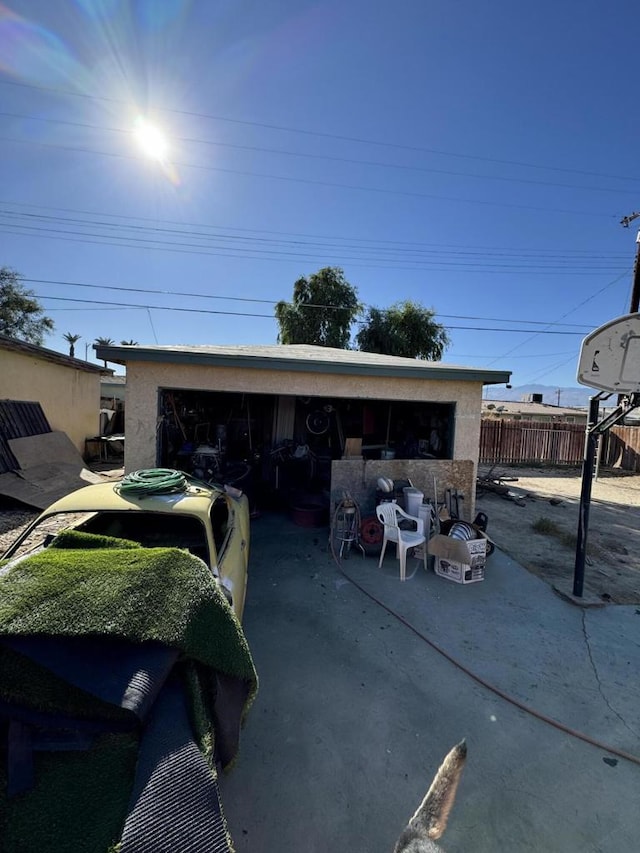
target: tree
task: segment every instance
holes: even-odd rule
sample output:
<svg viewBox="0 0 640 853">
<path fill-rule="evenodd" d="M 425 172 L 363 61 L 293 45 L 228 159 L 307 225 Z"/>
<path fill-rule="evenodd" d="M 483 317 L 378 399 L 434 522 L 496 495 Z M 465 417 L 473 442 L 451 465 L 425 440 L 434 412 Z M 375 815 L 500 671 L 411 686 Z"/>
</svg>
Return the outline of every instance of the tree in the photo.
<svg viewBox="0 0 640 853">
<path fill-rule="evenodd" d="M 73 334 L 68 332 L 63 335 L 63 337 L 69 344 L 69 356 L 73 358 L 75 355 L 75 344 L 82 336 L 78 334 Z"/>
<path fill-rule="evenodd" d="M 356 342 L 358 349 L 369 352 L 404 357 L 439 361 L 450 342 L 445 327 L 434 321 L 435 312 L 411 301 L 403 301 L 395 304 L 386 309 L 370 308 L 361 329 L 356 336 Z"/>
<path fill-rule="evenodd" d="M 326 267 L 307 277 L 301 277 L 294 284 L 292 302 L 280 301 L 275 305 L 275 315 L 279 325 L 278 342 L 282 344 L 308 344 L 345 349 L 349 348 L 352 324 L 363 308 L 358 300 L 356 289 L 345 279 L 343 270 L 337 267 Z"/>
<path fill-rule="evenodd" d="M 0 333 L 9 337 L 23 340 L 36 345 L 42 345 L 45 335 L 54 330 L 54 320 L 44 315 L 44 310 L 35 297 L 35 293 L 25 288 L 21 283 L 19 274 L 9 267 L 0 267 Z"/>
<path fill-rule="evenodd" d="M 109 346 L 114 344 L 115 342 L 113 339 L 105 337 L 98 337 L 94 339 L 94 344 L 101 346 Z M 104 367 L 107 368 L 107 361 L 108 360 L 104 359 Z"/>
<path fill-rule="evenodd" d="M 132 339 L 130 340 L 123 340 L 120 342 L 122 346 L 137 346 L 138 342 Z"/>
</svg>

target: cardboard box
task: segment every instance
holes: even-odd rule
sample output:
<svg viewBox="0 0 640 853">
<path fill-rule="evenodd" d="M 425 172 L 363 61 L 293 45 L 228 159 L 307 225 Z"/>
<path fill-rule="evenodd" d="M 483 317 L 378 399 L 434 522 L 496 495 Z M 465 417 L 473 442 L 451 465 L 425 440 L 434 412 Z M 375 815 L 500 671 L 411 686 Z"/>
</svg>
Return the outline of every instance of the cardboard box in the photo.
<svg viewBox="0 0 640 853">
<path fill-rule="evenodd" d="M 458 540 L 442 534 L 435 535 L 428 542 L 428 554 L 435 557 L 434 568 L 435 573 L 457 583 L 465 584 L 484 580 L 488 540 L 486 536 L 478 530 L 480 538 L 472 540 Z"/>
<path fill-rule="evenodd" d="M 345 438 L 345 447 L 342 459 L 362 459 L 362 438 L 360 437 Z"/>
</svg>

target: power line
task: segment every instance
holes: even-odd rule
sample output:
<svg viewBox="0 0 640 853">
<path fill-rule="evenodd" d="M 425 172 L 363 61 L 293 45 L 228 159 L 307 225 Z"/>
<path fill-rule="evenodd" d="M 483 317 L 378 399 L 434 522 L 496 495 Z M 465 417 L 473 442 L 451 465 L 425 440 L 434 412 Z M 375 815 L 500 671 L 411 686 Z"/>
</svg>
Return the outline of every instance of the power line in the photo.
<svg viewBox="0 0 640 853">
<path fill-rule="evenodd" d="M 64 232 L 49 229 L 52 233 L 37 232 L 38 239 L 50 239 L 58 242 L 66 241 L 103 246 L 114 246 L 152 251 L 162 251 L 171 253 L 231 258 L 247 260 L 246 256 L 227 252 L 172 248 L 165 244 L 156 246 L 152 245 L 133 245 L 129 243 L 119 242 L 105 238 L 101 239 L 88 239 L 77 236 L 64 236 Z M 384 269 L 388 271 L 421 271 L 424 267 L 399 266 L 382 266 L 375 264 L 352 263 L 351 266 L 363 269 Z M 291 263 L 291 259 L 268 257 L 255 257 L 251 258 L 262 262 Z M 0 230 L 0 233 L 5 233 L 29 237 L 37 235 L 27 234 L 20 231 L 9 230 L 17 226 L 9 226 Z M 301 255 L 300 259 L 310 263 L 317 262 L 319 256 L 310 257 Z M 447 269 L 429 268 L 433 272 L 452 272 Z M 585 272 L 584 275 L 598 274 Z M 326 262 L 326 255 L 321 259 Z M 537 274 L 548 274 L 546 273 L 533 273 Z"/>
<path fill-rule="evenodd" d="M 84 228 L 91 226 L 99 226 L 118 231 L 131 230 L 137 233 L 149 234 L 155 243 L 155 234 L 194 238 L 212 241 L 220 241 L 225 240 L 264 244 L 271 246 L 293 246 L 297 248 L 305 246 L 325 251 L 331 249 L 366 252 L 380 251 L 389 255 L 399 254 L 403 257 L 408 254 L 431 257 L 435 255 L 452 255 L 456 258 L 478 257 L 497 258 L 508 260 L 524 260 L 530 257 L 537 258 L 535 254 L 530 255 L 512 256 L 500 254 L 458 251 L 446 253 L 425 249 L 394 249 L 360 246 L 341 246 L 319 243 L 309 243 L 304 241 L 278 240 L 261 237 L 244 237 L 232 234 L 210 234 L 206 232 L 154 226 L 122 224 L 97 220 L 77 219 L 67 217 L 0 210 L 0 215 L 14 219 L 19 217 L 29 222 L 62 223 Z M 559 255 L 553 258 L 541 258 L 542 264 L 535 267 L 546 268 L 551 264 L 568 265 L 573 269 L 586 265 L 592 270 L 594 260 L 604 260 L 605 256 L 597 256 L 589 258 L 572 258 Z M 609 260 L 617 259 L 621 261 L 624 256 L 610 256 Z M 19 222 L 15 227 L 21 227 Z"/>
<path fill-rule="evenodd" d="M 207 309 L 187 308 L 179 306 L 166 306 L 142 304 L 136 304 L 113 302 L 102 300 L 93 300 L 77 298 L 52 296 L 48 294 L 35 294 L 39 299 L 66 302 L 80 303 L 89 305 L 112 306 L 118 307 L 122 310 L 150 310 L 148 309 L 176 312 L 232 316 L 264 318 L 273 320 L 275 318 L 273 314 L 262 314 L 247 312 L 224 311 L 211 309 Z"/>
<path fill-rule="evenodd" d="M 590 250 L 578 249 L 563 249 L 560 253 L 557 249 L 508 247 L 480 246 L 466 243 L 462 246 L 455 244 L 428 243 L 416 241 L 394 240 L 386 240 L 379 237 L 371 238 L 344 237 L 340 235 L 321 235 L 302 232 L 286 232 L 263 229 L 255 229 L 232 225 L 223 225 L 171 220 L 111 213 L 104 211 L 95 211 L 46 205 L 38 205 L 10 200 L 0 200 L 1 204 L 25 208 L 32 208 L 78 214 L 84 216 L 100 216 L 120 220 L 132 220 L 138 222 L 152 222 L 156 228 L 159 223 L 166 225 L 176 225 L 182 228 L 226 229 L 251 234 L 270 234 L 282 237 L 306 238 L 314 240 L 349 241 L 362 244 L 373 243 L 375 247 L 383 244 L 402 247 L 403 252 L 408 247 L 428 247 L 433 251 L 438 250 L 453 249 L 456 253 L 476 254 L 467 250 L 479 250 L 478 255 L 483 252 L 494 253 L 533 253 L 532 257 L 537 257 L 542 253 L 569 259 L 577 255 L 595 258 L 614 257 L 618 259 L 626 258 L 626 254 L 606 255 L 594 255 Z"/>
<path fill-rule="evenodd" d="M 221 227 L 205 225 L 183 224 L 181 228 L 161 228 L 157 220 L 144 220 L 156 222 L 153 226 L 94 220 L 81 219 L 37 213 L 26 213 L 10 210 L 0 210 L 2 216 L 20 217 L 29 221 L 61 222 L 84 226 L 95 225 L 116 229 L 130 229 L 134 231 L 203 238 L 209 240 L 233 240 L 290 246 L 310 246 L 314 248 L 366 251 L 380 250 L 379 245 L 365 246 L 336 245 L 335 243 L 310 243 L 305 240 L 285 240 L 266 237 L 246 237 L 235 234 L 225 233 L 219 234 L 193 231 L 194 226 L 203 229 Z M 392 253 L 431 255 L 441 255 L 446 254 L 465 257 L 498 257 L 513 260 L 520 258 L 539 258 L 539 252 L 531 252 L 511 255 L 505 250 L 497 251 L 487 250 L 480 252 L 468 251 L 460 247 L 448 252 L 440 250 L 420 248 L 408 248 L 404 245 L 399 249 L 382 247 L 382 251 Z M 592 264 L 594 260 L 620 260 L 627 257 L 622 254 L 601 255 L 593 254 L 583 257 L 570 256 L 556 251 L 552 256 L 540 259 L 546 261 L 565 262 L 573 266 L 580 262 Z M 118 217 L 114 214 L 102 214 L 96 213 L 90 215 L 125 219 L 129 217 Z M 177 224 L 160 220 L 165 225 Z M 425 244 L 414 243 L 414 247 Z"/>
<path fill-rule="evenodd" d="M 110 290 L 126 292 L 147 293 L 158 295 L 167 295 L 208 299 L 218 299 L 232 301 L 252 303 L 261 303 L 275 305 L 279 300 L 250 297 L 243 297 L 176 291 L 153 288 L 129 287 L 101 284 L 94 284 L 83 282 L 73 282 L 65 280 L 54 280 L 19 277 L 22 282 L 41 284 L 50 284 L 89 288 L 101 290 Z M 335 308 L 339 310 L 339 306 L 319 305 L 309 303 L 304 307 L 319 308 Z"/>
<path fill-rule="evenodd" d="M 245 254 L 230 254 L 236 247 L 213 247 L 206 244 L 169 241 L 161 239 L 99 233 L 77 229 L 49 228 L 39 225 L 25 225 L 13 222 L 6 222 L 0 232 L 26 236 L 33 236 L 87 243 L 160 251 L 257 260 L 283 262 L 293 259 L 309 262 L 327 262 L 327 252 L 308 252 L 304 253 L 265 249 L 240 247 Z M 511 274 L 515 271 L 526 272 L 531 275 L 551 275 L 588 276 L 612 271 L 611 265 L 596 268 L 592 263 L 585 267 L 575 264 L 555 266 L 515 265 L 493 263 L 473 264 L 436 259 L 409 258 L 410 266 L 397 264 L 396 258 L 382 257 L 364 257 L 344 254 L 337 257 L 342 263 L 349 262 L 354 267 L 412 271 L 451 272 L 460 269 L 467 272 L 501 274 Z M 376 261 L 376 263 L 356 263 L 359 261 Z"/>
<path fill-rule="evenodd" d="M 451 202 L 458 204 L 472 204 L 547 213 L 569 214 L 570 215 L 614 219 L 616 215 L 585 211 L 517 204 L 483 199 L 468 199 L 428 193 L 351 184 L 281 175 L 277 175 L 197 164 L 172 161 L 172 166 L 182 168 L 201 170 L 244 177 L 259 178 L 336 189 L 344 189 L 388 195 L 395 195 Z M 67 151 L 123 159 L 141 160 L 141 158 L 128 154 L 104 151 L 77 146 L 69 146 L 33 140 L 23 140 L 10 137 L 0 137 L 0 141 L 33 145 Z"/>
<path fill-rule="evenodd" d="M 578 329 L 586 329 L 588 333 L 592 328 L 586 324 L 574 324 L 560 323 L 545 321 L 537 321 L 519 318 L 517 319 L 499 318 L 461 315 L 455 315 L 441 314 L 435 311 L 435 316 L 444 318 L 463 319 L 469 319 L 481 321 L 496 322 L 508 322 L 525 323 L 531 325 L 542 325 L 546 326 L 557 325 L 569 326 Z M 582 333 L 585 334 L 584 330 Z"/>
<path fill-rule="evenodd" d="M 83 311 L 87 311 L 88 309 L 83 307 L 81 308 L 74 308 L 70 307 L 58 308 L 48 306 L 46 309 L 48 313 L 59 312 Z M 102 310 L 107 311 L 119 311 L 124 310 L 120 307 L 115 307 L 111 308 L 107 307 L 103 307 Z M 51 298 L 49 297 L 41 297 L 44 298 Z"/>
<path fill-rule="evenodd" d="M 151 327 L 152 333 L 156 344 L 158 344 L 158 340 L 155 328 L 153 322 L 150 309 L 147 309 L 147 312 L 149 323 Z"/>
<path fill-rule="evenodd" d="M 627 270 L 593 294 L 560 317 L 558 322 L 576 311 L 590 301 L 618 282 L 631 271 L 628 268 Z M 543 332 L 537 332 L 526 340 L 521 342 L 503 356 L 500 358 L 506 358 L 513 352 L 530 341 Z M 489 367 L 501 359 L 495 359 L 486 366 Z"/>
<path fill-rule="evenodd" d="M 552 263 L 559 265 L 570 265 L 572 269 L 579 269 L 585 265 L 592 270 L 594 260 L 626 260 L 626 255 L 593 255 L 586 257 L 571 257 L 559 253 L 552 257 L 540 258 L 538 253 L 510 255 L 506 252 L 472 252 L 459 249 L 452 252 L 437 251 L 430 249 L 356 246 L 311 242 L 303 240 L 286 240 L 261 237 L 249 237 L 227 233 L 218 234 L 181 228 L 163 228 L 156 222 L 153 226 L 104 221 L 94 219 L 90 220 L 67 217 L 36 213 L 28 213 L 4 209 L 0 211 L 0 215 L 11 218 L 21 218 L 29 222 L 60 223 L 83 227 L 98 226 L 116 230 L 131 230 L 137 233 L 171 235 L 214 241 L 225 240 L 264 244 L 271 246 L 283 245 L 287 247 L 310 247 L 323 250 L 332 249 L 355 251 L 397 253 L 404 257 L 408 254 L 431 256 L 438 255 L 451 255 L 457 258 L 503 258 L 507 260 L 514 260 L 534 258 L 543 261 L 541 267 L 547 267 Z M 209 228 L 214 226 L 199 225 L 191 227 Z"/>
<path fill-rule="evenodd" d="M 241 302 L 270 304 L 274 305 L 281 300 L 231 296 L 194 292 L 176 291 L 154 288 L 130 287 L 63 280 L 55 280 L 21 277 L 20 280 L 30 284 L 50 284 L 62 286 L 80 287 L 92 289 L 153 294 L 206 299 L 215 299 Z M 557 324 L 546 321 L 535 321 L 527 319 L 486 317 L 470 315 L 451 315 L 434 312 L 434 316 L 444 318 L 493 322 L 525 323 L 529 325 L 560 325 L 589 330 L 588 324 Z M 307 303 L 300 307 L 308 308 L 331 309 L 340 310 L 340 306 L 324 305 L 311 303 Z"/>
<path fill-rule="evenodd" d="M 274 124 L 233 118 L 217 115 L 159 106 L 155 109 L 160 112 L 186 116 L 247 126 L 260 127 L 265 129 L 354 143 L 452 157 L 461 159 L 571 174 L 612 179 L 624 181 L 640 181 L 638 177 L 616 175 L 564 167 L 550 166 L 522 161 L 504 159 L 449 151 L 421 146 L 417 146 L 331 133 L 324 131 L 317 131 Z M 122 99 L 101 96 L 3 79 L 0 84 L 32 89 L 95 101 L 100 101 L 130 106 L 128 102 Z"/>
<path fill-rule="evenodd" d="M 551 367 L 546 369 L 541 373 L 536 374 L 533 378 L 522 384 L 527 384 L 534 383 L 544 378 L 550 374 L 564 366 L 572 361 L 577 361 L 578 353 L 576 353 L 571 357 L 555 364 Z"/>
<path fill-rule="evenodd" d="M 511 359 L 540 359 L 556 357 L 560 355 L 575 355 L 575 349 L 569 352 L 567 351 L 559 353 L 540 353 L 525 355 L 512 356 Z M 450 358 L 454 359 L 469 358 L 477 359 L 501 357 L 484 354 L 471 354 L 449 353 Z"/>
<path fill-rule="evenodd" d="M 136 304 L 112 302 L 104 300 L 94 300 L 66 297 L 52 296 L 48 294 L 35 294 L 39 299 L 86 304 L 88 305 L 115 306 L 125 310 L 135 309 L 175 311 L 189 313 L 237 316 L 264 318 L 274 320 L 274 316 L 270 314 L 261 314 L 246 312 L 236 312 L 207 309 L 188 308 L 177 306 L 166 306 L 142 304 Z M 506 329 L 489 327 L 461 326 L 448 326 L 449 329 L 473 331 L 484 331 L 518 333 L 530 333 L 529 329 Z M 581 332 L 550 330 L 544 330 L 537 334 L 564 335 L 577 335 L 581 337 L 585 334 Z"/>
<path fill-rule="evenodd" d="M 637 190 L 626 190 L 618 188 L 589 186 L 506 176 L 479 174 L 418 166 L 328 155 L 259 146 L 253 146 L 192 137 L 174 136 L 171 140 L 183 143 L 194 144 L 252 152 L 275 154 L 281 156 L 295 157 L 364 166 L 440 175 L 541 186 L 596 192 L 637 194 Z M 0 112 L 0 116 L 4 117 L 24 119 L 37 122 L 55 124 L 132 136 L 134 131 L 126 128 L 111 127 L 89 123 L 9 112 Z"/>
</svg>

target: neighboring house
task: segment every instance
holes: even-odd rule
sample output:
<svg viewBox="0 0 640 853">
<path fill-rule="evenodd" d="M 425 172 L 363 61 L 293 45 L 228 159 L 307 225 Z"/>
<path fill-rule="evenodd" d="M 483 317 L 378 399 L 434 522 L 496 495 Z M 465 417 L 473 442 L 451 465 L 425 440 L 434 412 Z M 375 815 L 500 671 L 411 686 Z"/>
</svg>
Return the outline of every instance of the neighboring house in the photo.
<svg viewBox="0 0 640 853">
<path fill-rule="evenodd" d="M 482 400 L 482 418 L 523 421 L 587 424 L 587 409 L 564 407 L 539 402 L 525 401 L 514 401 Z"/>
<path fill-rule="evenodd" d="M 126 393 L 126 375 L 102 375 L 100 383 L 101 408 L 106 408 L 116 410 L 120 406 L 124 405 Z"/>
<path fill-rule="evenodd" d="M 34 402 L 39 402 L 52 429 L 65 432 L 81 454 L 85 455 L 85 439 L 97 435 L 99 429 L 100 393 L 100 376 L 112 372 L 97 365 L 19 340 L 0 335 L 0 399 Z"/>
<path fill-rule="evenodd" d="M 126 366 L 127 397 L 125 469 L 159 466 L 197 469 L 206 450 L 216 464 L 220 458 L 249 461 L 264 490 L 279 490 L 286 476 L 289 486 L 330 485 L 334 496 L 346 488 L 358 495 L 370 493 L 382 471 L 394 478 L 411 477 L 416 486 L 431 490 L 435 475 L 440 499 L 446 485 L 466 491 L 471 512 L 478 456 L 483 385 L 509 382 L 508 372 L 304 345 L 257 346 L 97 346 L 97 357 Z"/>
</svg>

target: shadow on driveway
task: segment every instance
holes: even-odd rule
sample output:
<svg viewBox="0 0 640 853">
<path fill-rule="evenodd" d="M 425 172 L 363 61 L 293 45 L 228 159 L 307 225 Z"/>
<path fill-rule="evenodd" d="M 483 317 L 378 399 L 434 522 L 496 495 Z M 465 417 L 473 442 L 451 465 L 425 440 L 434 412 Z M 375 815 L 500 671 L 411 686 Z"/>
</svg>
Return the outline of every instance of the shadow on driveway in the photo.
<svg viewBox="0 0 640 853">
<path fill-rule="evenodd" d="M 447 851 L 598 851 L 608 853 L 637 850 L 640 833 L 640 766 L 579 739 L 522 710 L 478 683 L 350 582 L 337 568 L 327 548 L 327 530 L 297 527 L 282 516 L 266 514 L 253 523 L 249 584 L 244 624 L 260 678 L 260 690 L 244 729 L 238 764 L 221 782 L 222 797 L 237 853 L 326 853 L 337 850 L 390 853 L 400 830 L 416 808 L 443 756 L 464 736 L 470 752 L 444 842 Z M 471 671 L 533 709 L 615 749 L 640 757 L 640 688 L 640 615 L 636 607 L 578 608 L 556 596 L 547 585 L 498 551 L 488 560 L 486 581 L 461 587 L 423 570 L 416 559 L 408 562 L 409 579 L 401 584 L 392 547 L 381 570 L 375 558 L 353 555 L 341 565 L 366 590 Z"/>
</svg>

